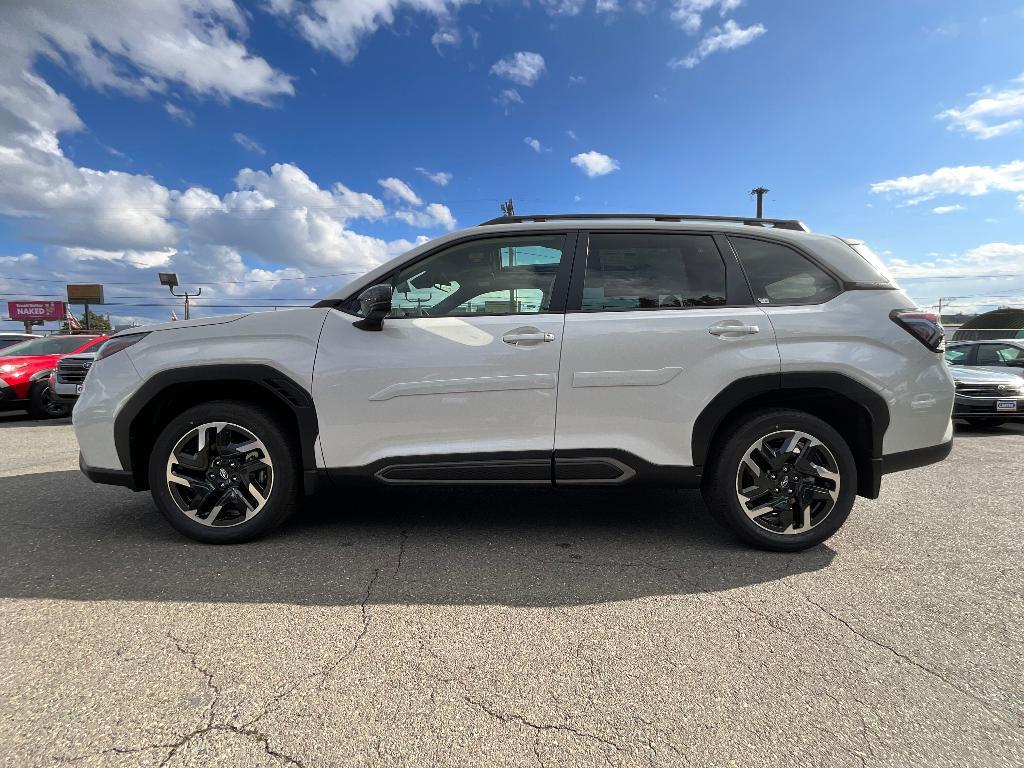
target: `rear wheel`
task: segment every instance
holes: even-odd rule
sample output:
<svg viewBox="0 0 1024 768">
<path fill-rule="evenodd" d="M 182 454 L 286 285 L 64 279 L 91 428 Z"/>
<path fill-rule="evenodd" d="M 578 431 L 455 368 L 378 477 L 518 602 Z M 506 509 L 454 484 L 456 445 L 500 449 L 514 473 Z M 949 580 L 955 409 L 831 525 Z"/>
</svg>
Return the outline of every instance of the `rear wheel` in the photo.
<svg viewBox="0 0 1024 768">
<path fill-rule="evenodd" d="M 743 541 L 762 548 L 780 551 L 796 551 L 820 544 L 836 532 L 848 516 L 855 499 L 857 483 L 856 465 L 852 453 L 843 438 L 827 423 L 809 414 L 793 410 L 774 410 L 751 413 L 727 426 L 717 443 L 705 475 L 704 496 L 712 515 Z"/>
<path fill-rule="evenodd" d="M 294 510 L 298 502 L 298 471 L 289 437 L 272 413 L 262 408 L 234 401 L 217 401 L 191 408 L 172 420 L 164 429 L 155 442 L 149 465 L 150 488 L 156 505 L 174 528 L 192 538 L 207 543 L 236 543 L 258 538 L 282 523 Z"/>
<path fill-rule="evenodd" d="M 35 419 L 43 419 L 62 418 L 68 416 L 71 411 L 71 407 L 56 400 L 50 387 L 44 382 L 37 382 L 32 388 L 30 393 L 29 410 L 30 416 Z"/>
</svg>

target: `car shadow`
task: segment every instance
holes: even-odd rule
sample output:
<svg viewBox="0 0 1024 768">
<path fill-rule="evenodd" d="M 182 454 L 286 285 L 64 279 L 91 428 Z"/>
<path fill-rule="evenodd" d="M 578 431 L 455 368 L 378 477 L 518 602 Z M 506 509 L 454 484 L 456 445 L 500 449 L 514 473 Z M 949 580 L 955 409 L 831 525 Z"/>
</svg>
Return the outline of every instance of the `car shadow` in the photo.
<svg viewBox="0 0 1024 768">
<path fill-rule="evenodd" d="M 955 439 L 983 437 L 991 437 L 995 435 L 1024 435 L 1024 421 L 1008 421 L 998 425 L 991 425 L 977 426 L 954 420 Z"/>
<path fill-rule="evenodd" d="M 491 489 L 372 489 L 326 493 L 307 501 L 305 509 L 273 535 L 248 545 L 206 546 L 179 536 L 157 513 L 148 494 L 91 484 L 75 471 L 1 478 L 0 598 L 281 603 L 307 605 L 414 604 L 536 606 L 572 606 L 633 599 L 646 596 L 717 592 L 826 568 L 836 554 L 826 545 L 796 554 L 768 553 L 738 545 L 710 521 L 697 492 L 653 489 L 555 490 Z"/>
<path fill-rule="evenodd" d="M 15 427 L 23 427 L 35 425 L 63 426 L 67 426 L 71 424 L 71 416 L 57 419 L 34 419 L 29 414 L 18 411 L 0 413 L 0 429 Z"/>
</svg>

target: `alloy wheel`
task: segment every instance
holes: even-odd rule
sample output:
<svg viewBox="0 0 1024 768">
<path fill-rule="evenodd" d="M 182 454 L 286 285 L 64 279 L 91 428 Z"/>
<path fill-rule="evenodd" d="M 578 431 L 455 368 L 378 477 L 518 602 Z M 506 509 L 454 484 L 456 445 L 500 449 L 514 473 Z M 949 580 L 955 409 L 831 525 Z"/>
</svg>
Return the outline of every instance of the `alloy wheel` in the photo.
<svg viewBox="0 0 1024 768">
<path fill-rule="evenodd" d="M 166 480 L 169 493 L 180 511 L 194 521 L 206 526 L 227 527 L 247 522 L 265 508 L 273 488 L 273 465 L 270 454 L 264 443 L 248 429 L 229 422 L 209 422 L 191 429 L 175 445 L 167 461 Z"/>
<path fill-rule="evenodd" d="M 814 436 L 802 431 L 784 430 L 768 434 L 754 442 L 743 455 L 737 472 L 736 497 L 744 512 L 755 525 L 772 533 L 788 535 L 803 534 L 821 523 L 837 504 L 840 490 L 840 478 L 837 460 L 827 446 Z"/>
</svg>

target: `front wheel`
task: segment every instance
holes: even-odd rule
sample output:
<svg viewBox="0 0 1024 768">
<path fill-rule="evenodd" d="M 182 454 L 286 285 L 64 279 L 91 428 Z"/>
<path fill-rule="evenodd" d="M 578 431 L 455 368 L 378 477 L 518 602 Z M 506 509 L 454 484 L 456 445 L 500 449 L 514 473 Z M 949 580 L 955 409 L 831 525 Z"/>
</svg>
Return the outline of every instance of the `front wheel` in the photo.
<svg viewBox="0 0 1024 768">
<path fill-rule="evenodd" d="M 712 515 L 740 539 L 757 547 L 779 551 L 797 551 L 819 544 L 837 532 L 850 513 L 856 496 L 857 476 L 855 460 L 846 442 L 834 428 L 815 416 L 797 410 L 768 410 L 751 413 L 727 426 L 716 444 L 705 477 L 704 496 Z"/>
<path fill-rule="evenodd" d="M 150 489 L 157 507 L 175 529 L 191 538 L 207 543 L 235 543 L 252 540 L 265 534 L 287 519 L 298 504 L 298 467 L 293 458 L 296 453 L 285 430 L 271 411 L 236 401 L 216 401 L 191 408 L 170 421 L 157 438 L 149 462 Z"/>
<path fill-rule="evenodd" d="M 64 418 L 70 414 L 71 407 L 56 400 L 50 387 L 44 382 L 34 384 L 30 392 L 29 409 L 30 417 L 34 419 L 45 419 Z"/>
</svg>

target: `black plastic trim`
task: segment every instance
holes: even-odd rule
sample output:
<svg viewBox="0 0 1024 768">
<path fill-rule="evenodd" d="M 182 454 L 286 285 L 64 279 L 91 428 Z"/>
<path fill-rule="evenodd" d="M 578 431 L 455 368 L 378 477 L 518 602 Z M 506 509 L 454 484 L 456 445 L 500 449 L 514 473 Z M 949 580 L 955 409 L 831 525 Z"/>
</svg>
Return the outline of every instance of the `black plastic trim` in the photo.
<svg viewBox="0 0 1024 768">
<path fill-rule="evenodd" d="M 479 226 L 526 223 L 541 223 L 551 221 L 566 221 L 651 220 L 659 222 L 713 222 L 738 224 L 766 229 L 783 229 L 806 232 L 810 231 L 801 221 L 796 220 L 727 216 L 681 214 L 598 213 L 578 213 L 574 214 L 545 214 L 502 216 L 482 222 Z"/>
<path fill-rule="evenodd" d="M 881 458 L 881 474 L 888 474 L 926 466 L 946 459 L 951 452 L 953 445 L 952 439 L 947 442 L 931 446 L 886 455 Z"/>
<path fill-rule="evenodd" d="M 701 465 L 706 462 L 714 438 L 720 426 L 733 413 L 757 396 L 774 392 L 783 393 L 787 390 L 811 389 L 828 391 L 845 396 L 864 407 L 870 417 L 871 456 L 858 457 L 858 494 L 871 498 L 877 497 L 880 484 L 882 448 L 883 437 L 890 423 L 889 409 L 883 397 L 860 383 L 842 374 L 831 372 L 787 372 L 746 377 L 733 382 L 708 403 L 695 421 L 692 433 L 692 452 L 694 464 Z"/>
<path fill-rule="evenodd" d="M 537 451 L 423 455 L 387 458 L 359 467 L 332 468 L 322 471 L 334 485 L 343 486 L 376 484 L 397 485 L 531 485 L 537 486 L 568 485 L 613 485 L 636 484 L 693 488 L 700 487 L 702 467 L 654 465 L 628 452 L 617 449 L 579 450 Z"/>
<path fill-rule="evenodd" d="M 264 364 L 226 363 L 183 367 L 161 372 L 148 379 L 132 396 L 119 411 L 114 422 L 115 447 L 123 469 L 132 473 L 132 449 L 130 437 L 135 418 L 165 390 L 180 384 L 217 381 L 222 382 L 242 381 L 257 384 L 273 395 L 289 408 L 295 416 L 300 436 L 302 464 L 304 469 L 316 469 L 314 444 L 319 432 L 317 417 L 313 401 L 308 391 L 286 374 L 271 366 Z"/>
<path fill-rule="evenodd" d="M 120 470 L 91 467 L 85 463 L 81 452 L 79 458 L 79 466 L 82 473 L 93 483 L 125 487 L 135 491 L 145 490 L 137 484 L 132 472 L 128 470 Z"/>
</svg>

